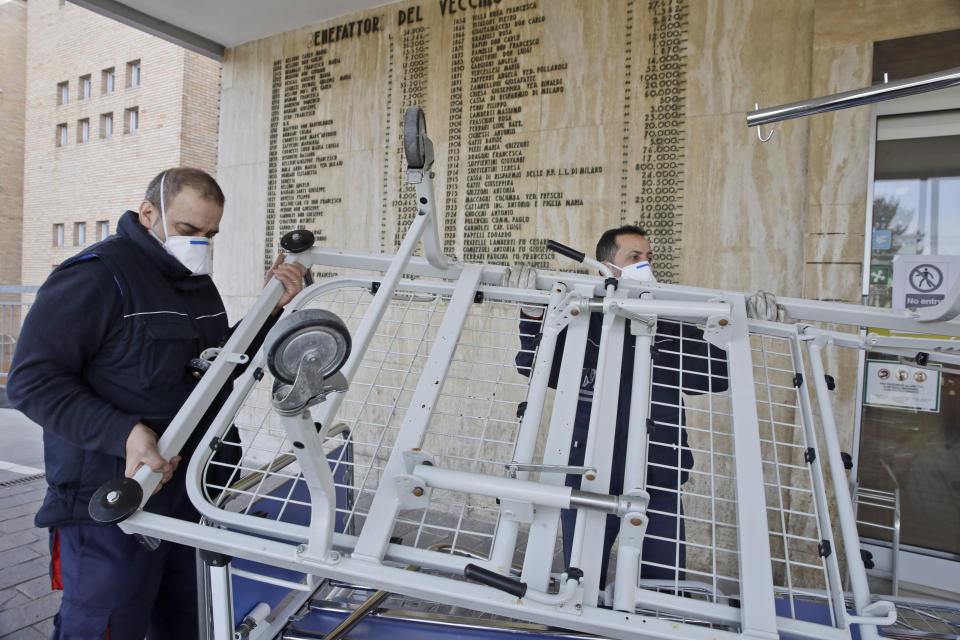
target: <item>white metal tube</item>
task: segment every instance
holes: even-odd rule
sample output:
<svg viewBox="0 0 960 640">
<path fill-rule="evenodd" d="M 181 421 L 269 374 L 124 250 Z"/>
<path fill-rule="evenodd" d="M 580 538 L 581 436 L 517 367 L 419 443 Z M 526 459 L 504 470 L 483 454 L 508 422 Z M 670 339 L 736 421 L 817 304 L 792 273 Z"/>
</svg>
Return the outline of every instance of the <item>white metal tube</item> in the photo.
<svg viewBox="0 0 960 640">
<path fill-rule="evenodd" d="M 448 305 L 416 388 L 411 398 L 391 453 L 380 479 L 381 489 L 392 483 L 394 478 L 407 473 L 404 457 L 407 451 L 421 447 L 429 422 L 442 390 L 449 366 L 457 347 L 458 340 L 469 313 L 483 268 L 478 265 L 470 265 L 462 270 L 453 296 Z M 389 543 L 394 521 L 400 507 L 398 498 L 393 491 L 380 490 L 375 494 L 354 552 L 354 556 L 378 560 L 382 559 Z"/>
<path fill-rule="evenodd" d="M 829 516 L 829 506 L 826 499 L 826 487 L 819 458 L 809 463 L 811 474 L 818 521 L 822 536 L 829 540 L 834 538 Z M 838 622 L 846 615 L 842 579 L 836 553 L 825 559 L 829 581 L 828 588 L 835 618 Z M 808 444 L 815 448 L 817 441 L 811 404 L 806 381 L 796 390 L 799 401 L 801 424 Z M 803 357 L 799 344 L 799 333 L 795 333 L 789 340 L 792 357 L 796 368 L 802 367 Z M 792 327 L 797 331 L 796 324 Z"/>
<path fill-rule="evenodd" d="M 532 481 L 445 469 L 434 466 L 421 464 L 413 468 L 413 475 L 421 479 L 430 487 L 439 488 L 471 494 L 507 499 L 560 508 L 570 508 L 572 488 L 564 486 L 554 486 Z"/>
<path fill-rule="evenodd" d="M 527 407 L 520 424 L 513 454 L 513 462 L 524 464 L 532 462 L 539 433 L 543 407 L 551 371 L 558 335 L 565 324 L 560 317 L 561 313 L 556 307 L 566 288 L 559 284 L 552 292 L 549 306 L 545 314 L 542 326 L 542 336 L 533 368 L 527 398 Z M 516 520 L 503 517 L 502 512 L 492 545 L 488 568 L 509 576 L 516 547 L 519 524 Z M 516 474 L 517 479 L 526 480 L 529 476 L 529 472 L 521 471 Z M 528 552 L 537 550 L 528 548 Z"/>
<path fill-rule="evenodd" d="M 597 367 L 594 388 L 594 401 L 591 407 L 591 413 L 588 425 L 588 438 L 585 444 L 584 461 L 584 467 L 595 467 L 594 450 L 597 446 L 597 425 L 600 420 L 601 410 L 597 401 L 599 392 L 606 389 L 607 378 L 611 377 L 607 370 L 607 361 L 609 357 L 612 328 L 618 317 L 611 313 L 604 315 L 601 327 L 600 342 L 598 346 Z M 607 285 L 607 298 L 613 297 L 615 291 L 614 285 Z M 618 362 L 621 354 L 617 353 L 616 358 Z M 573 555 L 578 554 L 575 549 Z"/>
<path fill-rule="evenodd" d="M 552 594 L 528 588 L 524 598 L 543 604 L 553 606 L 559 606 L 569 601 L 574 595 L 579 585 L 579 581 L 572 579 L 568 579 L 557 594 Z"/>
<path fill-rule="evenodd" d="M 640 327 L 635 343 L 631 404 L 624 470 L 623 490 L 625 494 L 632 494 L 638 491 L 645 491 L 646 484 L 649 405 L 652 377 L 652 367 L 651 348 L 656 325 L 647 326 L 636 320 L 632 320 L 631 328 Z M 625 514 L 620 523 L 619 548 L 616 563 L 617 580 L 614 587 L 614 609 L 622 611 L 635 611 L 636 586 L 639 579 L 643 537 L 645 533 L 648 517 L 645 511 Z M 633 524 L 639 520 L 643 525 Z"/>
<path fill-rule="evenodd" d="M 608 309 L 603 317 L 597 363 L 597 368 L 583 465 L 597 469 L 596 475 L 586 474 L 580 488 L 597 493 L 609 493 L 615 434 L 624 339 L 625 319 Z M 607 515 L 601 512 L 580 510 L 577 515 L 570 564 L 585 571 L 581 582 L 584 602 L 591 605 L 597 601 L 599 596 L 600 570 L 603 565 L 603 544 L 586 544 L 587 540 L 603 540 Z M 607 288 L 606 301 L 612 301 L 615 295 L 620 295 L 611 284 Z"/>
<path fill-rule="evenodd" d="M 229 562 L 220 566 L 209 565 L 211 603 L 214 640 L 233 640 L 234 629 L 233 624 L 234 613 L 233 609 L 232 592 Z"/>
<path fill-rule="evenodd" d="M 253 572 L 235 568 L 231 570 L 233 576 L 282 587 L 293 590 L 304 591 L 313 591 L 318 587 L 315 585 L 300 583 L 273 577 L 268 575 Z"/>
<path fill-rule="evenodd" d="M 265 538 L 253 538 L 249 535 L 223 529 L 216 529 L 147 512 L 141 511 L 134 515 L 136 532 L 151 535 L 162 535 L 165 539 L 195 547 L 218 550 L 230 555 L 294 570 L 331 576 L 344 581 L 362 584 L 374 578 L 380 588 L 432 601 L 470 608 L 480 608 L 491 613 L 627 640 L 635 640 L 640 625 L 647 638 L 658 640 L 677 640 L 677 622 L 590 607 L 590 615 L 553 606 L 547 606 L 492 589 L 484 585 L 460 581 L 455 589 L 451 589 L 449 578 L 410 571 L 400 568 L 347 557 L 334 567 L 319 565 L 298 556 L 291 545 Z M 739 633 L 694 626 L 684 627 L 685 640 L 744 640 Z"/>
<path fill-rule="evenodd" d="M 293 444 L 295 454 L 310 495 L 310 509 L 309 540 L 302 554 L 322 562 L 335 560 L 339 557 L 339 553 L 331 554 L 332 538 L 335 520 L 336 498 L 336 489 L 332 472 L 323 447 L 323 437 L 317 431 L 309 410 L 295 416 L 279 416 L 289 441 Z"/>
<path fill-rule="evenodd" d="M 886 329 L 960 337 L 960 320 L 922 321 L 920 311 L 885 308 L 784 297 L 777 297 L 777 302 L 791 318 L 855 326 L 867 326 Z M 396 256 L 317 247 L 298 255 L 308 256 L 311 264 L 335 267 L 380 271 L 388 270 Z M 620 280 L 620 287 L 631 292 L 654 291 L 659 301 L 711 302 L 737 292 L 680 285 L 653 284 L 649 285 Z M 558 279 L 571 288 L 585 286 L 594 291 L 593 295 L 603 296 L 605 289 L 603 277 L 589 275 L 538 270 L 536 287 L 547 291 Z M 434 268 L 424 258 L 410 257 L 404 271 L 413 275 L 440 278 L 452 278 L 466 263 L 452 263 L 446 270 Z M 499 284 L 506 266 L 484 265 L 484 284 Z"/>
<path fill-rule="evenodd" d="M 776 615 L 774 606 L 771 555 L 767 522 L 756 398 L 752 376 L 734 375 L 728 380 L 733 422 L 736 505 L 743 633 L 752 638 L 777 639 Z M 731 313 L 730 338 L 727 350 L 729 370 L 733 372 L 751 372 L 753 367 L 744 296 L 738 296 L 731 300 Z"/>
<path fill-rule="evenodd" d="M 641 335 L 636 338 L 631 404 L 624 476 L 624 493 L 628 493 L 634 489 L 646 490 L 647 445 L 648 440 L 647 425 L 649 415 L 652 375 L 652 365 L 651 348 L 653 341 L 653 335 Z"/>
<path fill-rule="evenodd" d="M 901 523 L 900 520 L 900 490 L 897 486 L 894 491 L 893 535 L 891 554 L 891 576 L 892 588 L 891 592 L 893 596 L 899 596 L 899 590 L 900 536 Z"/>
<path fill-rule="evenodd" d="M 424 255 L 431 266 L 440 269 L 447 269 L 451 263 L 450 258 L 443 254 L 439 241 L 439 221 L 436 215 L 434 190 L 431 170 L 425 169 L 421 171 L 422 179 L 415 186 L 418 209 L 418 215 L 427 218 L 426 226 L 422 238 Z"/>
<path fill-rule="evenodd" d="M 740 623 L 740 610 L 730 606 L 706 600 L 700 600 L 657 591 L 651 588 L 642 588 L 634 585 L 632 590 L 634 597 L 633 608 L 653 609 L 663 613 L 672 613 L 696 619 L 702 619 L 721 624 L 736 625 Z M 685 581 L 679 581 L 678 587 L 683 590 Z M 618 573 L 616 586 L 620 588 L 620 578 Z M 668 586 L 673 590 L 674 584 L 671 579 Z M 629 585 L 623 585 L 625 591 Z"/>
<path fill-rule="evenodd" d="M 820 413 L 823 436 L 833 483 L 848 572 L 851 580 L 855 609 L 858 615 L 864 615 L 864 610 L 871 602 L 865 567 L 860 552 L 859 534 L 856 529 L 856 521 L 850 493 L 847 489 L 847 478 L 841 455 L 841 450 L 831 403 L 828 395 L 822 358 L 822 349 L 828 338 L 819 335 L 807 343 Z M 861 636 L 866 640 L 873 640 L 879 637 L 875 626 L 861 624 L 860 628 Z M 814 334 L 815 330 L 808 328 L 808 333 Z"/>
<path fill-rule="evenodd" d="M 552 413 L 543 454 L 543 465 L 568 465 L 573 430 L 579 398 L 580 384 L 590 320 L 590 314 L 582 313 L 572 319 L 567 328 L 564 350 L 562 355 Z M 560 515 L 560 509 L 541 507 L 534 514 L 534 519 L 531 524 L 521 578 L 532 588 L 545 591 L 549 583 Z M 565 484 L 565 474 L 550 473 L 540 475 L 539 482 L 558 486 Z M 589 288 L 580 285 L 576 293 L 591 295 Z"/>
<path fill-rule="evenodd" d="M 235 415 L 245 401 L 250 390 L 256 382 L 254 375 L 257 367 L 261 365 L 256 358 L 253 362 L 234 384 L 233 390 L 201 439 L 189 461 L 185 478 L 187 493 L 192 503 L 202 515 L 217 521 L 221 521 L 220 516 L 221 510 L 207 500 L 204 483 L 204 468 L 209 458 L 215 454 L 215 450 L 210 446 L 215 437 L 222 437 L 231 424 Z"/>
<path fill-rule="evenodd" d="M 727 316 L 730 311 L 730 305 L 721 303 L 667 300 L 646 297 L 642 298 L 619 298 L 611 299 L 607 304 L 610 308 L 622 310 L 621 315 L 638 314 L 646 316 L 667 316 L 674 320 L 704 320 L 712 316 Z"/>
</svg>

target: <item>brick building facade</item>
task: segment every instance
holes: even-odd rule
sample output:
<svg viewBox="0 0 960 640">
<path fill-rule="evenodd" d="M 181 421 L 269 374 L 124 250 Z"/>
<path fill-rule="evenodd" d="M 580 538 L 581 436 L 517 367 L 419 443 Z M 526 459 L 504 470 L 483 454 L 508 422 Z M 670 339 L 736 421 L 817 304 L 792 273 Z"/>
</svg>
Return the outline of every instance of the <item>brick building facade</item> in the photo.
<svg viewBox="0 0 960 640">
<path fill-rule="evenodd" d="M 215 173 L 220 84 L 220 63 L 62 0 L 29 0 L 27 6 L 26 101 L 23 206 L 22 285 L 40 285 L 56 264 L 113 231 L 124 210 L 137 207 L 149 180 L 165 167 L 194 166 Z"/>
<path fill-rule="evenodd" d="M 26 69 L 25 64 L 27 36 L 27 6 L 25 0 L 0 0 L 0 97 L 0 230 L 0 285 L 19 284 L 21 275 L 24 129 L 25 85 Z"/>
</svg>

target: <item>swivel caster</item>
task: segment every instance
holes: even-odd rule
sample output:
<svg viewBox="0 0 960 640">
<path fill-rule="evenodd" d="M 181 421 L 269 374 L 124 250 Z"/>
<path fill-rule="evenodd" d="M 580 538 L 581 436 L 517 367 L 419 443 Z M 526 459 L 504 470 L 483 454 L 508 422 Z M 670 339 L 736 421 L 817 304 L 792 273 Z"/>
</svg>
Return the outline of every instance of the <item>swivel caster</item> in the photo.
<svg viewBox="0 0 960 640">
<path fill-rule="evenodd" d="M 264 342 L 269 370 L 280 382 L 293 385 L 303 358 L 309 354 L 313 359 L 314 367 L 324 379 L 337 372 L 345 362 L 351 350 L 351 339 L 348 329 L 341 319 L 330 311 L 319 309 L 305 309 L 289 315 L 279 321 L 269 332 Z"/>
</svg>

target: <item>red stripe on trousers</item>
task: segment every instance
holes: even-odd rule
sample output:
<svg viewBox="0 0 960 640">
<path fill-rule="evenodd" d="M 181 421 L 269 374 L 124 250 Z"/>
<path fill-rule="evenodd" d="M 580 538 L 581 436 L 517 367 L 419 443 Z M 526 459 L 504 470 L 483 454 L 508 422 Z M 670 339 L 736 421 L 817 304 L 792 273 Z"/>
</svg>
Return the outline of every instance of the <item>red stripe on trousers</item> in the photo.
<svg viewBox="0 0 960 640">
<path fill-rule="evenodd" d="M 51 551 L 51 568 L 50 572 L 51 580 L 51 590 L 63 590 L 63 585 L 62 581 L 60 555 L 60 547 L 59 530 L 54 527 L 54 539 Z"/>
</svg>

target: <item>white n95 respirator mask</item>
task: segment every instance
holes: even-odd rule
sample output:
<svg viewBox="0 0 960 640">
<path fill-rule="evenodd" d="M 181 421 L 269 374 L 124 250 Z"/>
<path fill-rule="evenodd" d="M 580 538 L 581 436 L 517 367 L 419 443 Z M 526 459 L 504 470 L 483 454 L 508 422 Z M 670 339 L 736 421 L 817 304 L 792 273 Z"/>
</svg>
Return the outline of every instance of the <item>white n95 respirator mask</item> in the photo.
<svg viewBox="0 0 960 640">
<path fill-rule="evenodd" d="M 165 172 L 161 179 L 160 190 L 160 204 L 162 220 L 166 237 L 166 241 L 162 243 L 165 250 L 191 272 L 191 275 L 196 276 L 208 275 L 212 273 L 212 242 L 207 238 L 195 236 L 181 236 L 171 235 L 170 230 L 166 223 L 164 195 Z M 160 242 L 159 237 L 151 229 L 150 233 Z"/>
<path fill-rule="evenodd" d="M 210 239 L 192 236 L 168 236 L 163 248 L 190 271 L 192 276 L 208 275 L 212 273 L 212 245 Z"/>
<path fill-rule="evenodd" d="M 657 281 L 647 260 L 640 262 L 621 267 L 621 278 L 629 280 L 652 283 L 656 283 Z"/>
</svg>

